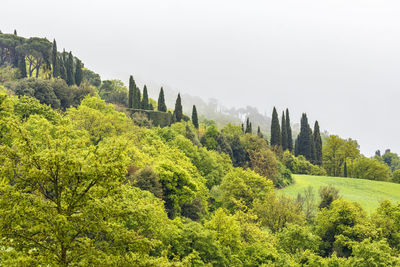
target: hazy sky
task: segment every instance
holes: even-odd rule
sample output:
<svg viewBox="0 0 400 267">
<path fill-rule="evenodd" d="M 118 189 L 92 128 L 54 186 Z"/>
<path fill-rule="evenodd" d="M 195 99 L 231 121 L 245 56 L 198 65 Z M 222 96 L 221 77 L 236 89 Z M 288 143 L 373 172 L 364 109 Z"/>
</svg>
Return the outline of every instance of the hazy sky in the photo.
<svg viewBox="0 0 400 267">
<path fill-rule="evenodd" d="M 227 106 L 255 106 L 263 113 L 270 114 L 274 105 L 281 111 L 287 107 L 291 110 L 292 121 L 298 121 L 302 112 L 306 112 L 312 122 L 317 118 L 322 128 L 346 138 L 350 137 L 359 141 L 362 152 L 371 155 L 377 149 L 389 148 L 400 153 L 400 125 L 398 119 L 400 108 L 400 1 L 304 0 L 247 1 L 223 0 L 158 0 L 129 1 L 39 0 L 1 0 L 0 30 L 11 33 L 15 28 L 21 36 L 39 36 L 57 40 L 58 48 L 70 50 L 90 68 L 99 73 L 103 79 L 118 78 L 127 82 L 130 73 L 141 83 L 150 82 L 167 85 L 179 91 L 207 98 L 215 98 Z"/>
</svg>

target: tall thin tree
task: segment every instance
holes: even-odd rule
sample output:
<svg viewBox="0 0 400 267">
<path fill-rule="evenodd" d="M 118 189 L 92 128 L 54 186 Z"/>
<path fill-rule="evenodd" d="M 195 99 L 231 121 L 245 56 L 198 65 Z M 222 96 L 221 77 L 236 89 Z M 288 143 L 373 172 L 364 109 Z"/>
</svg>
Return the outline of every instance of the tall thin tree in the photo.
<svg viewBox="0 0 400 267">
<path fill-rule="evenodd" d="M 148 93 L 146 85 L 144 85 L 143 91 L 143 95 L 142 99 L 141 108 L 144 110 L 148 110 L 149 108 L 149 104 Z"/>
<path fill-rule="evenodd" d="M 289 151 L 293 151 L 293 144 L 292 131 L 290 121 L 289 111 L 290 110 L 286 109 L 286 118 L 285 123 L 286 121 L 287 140 L 287 148 Z"/>
<path fill-rule="evenodd" d="M 280 146 L 281 144 L 281 134 L 278 115 L 276 108 L 274 107 L 273 109 L 271 125 L 271 136 L 270 145 L 273 146 Z"/>
<path fill-rule="evenodd" d="M 314 131 L 313 135 L 315 150 L 315 156 L 314 163 L 318 165 L 322 165 L 322 141 L 320 133 L 320 129 L 318 121 L 315 121 L 314 127 Z"/>
<path fill-rule="evenodd" d="M 79 86 L 81 84 L 83 77 L 82 63 L 78 58 L 76 62 L 75 77 L 75 84 Z"/>
<path fill-rule="evenodd" d="M 176 100 L 174 113 L 174 117 L 176 122 L 180 122 L 181 121 L 183 117 L 183 113 L 182 108 L 181 97 L 179 93 L 178 96 Z"/>
<path fill-rule="evenodd" d="M 67 81 L 66 81 L 68 85 L 72 85 L 75 84 L 74 73 L 74 62 L 72 54 L 72 52 L 69 52 L 66 67 Z"/>
<path fill-rule="evenodd" d="M 161 87 L 158 99 L 158 111 L 165 112 L 167 111 L 167 108 L 165 102 L 163 87 Z"/>
<path fill-rule="evenodd" d="M 307 115 L 303 112 L 301 120 L 300 132 L 297 138 L 296 143 L 297 147 L 296 148 L 296 156 L 299 155 L 303 155 L 307 160 L 312 161 L 313 159 L 313 141 L 312 132 L 310 127 L 308 123 Z"/>
<path fill-rule="evenodd" d="M 197 110 L 195 105 L 193 105 L 192 112 L 192 122 L 196 129 L 200 128 L 199 127 L 199 124 L 198 119 Z"/>
<path fill-rule="evenodd" d="M 133 108 L 133 100 L 135 96 L 135 93 L 136 85 L 132 75 L 130 75 L 129 81 L 128 104 L 128 108 Z"/>
<path fill-rule="evenodd" d="M 281 140 L 282 150 L 284 151 L 288 149 L 288 138 L 286 125 L 285 114 L 283 110 L 282 114 L 281 123 Z"/>
<path fill-rule="evenodd" d="M 58 59 L 57 50 L 57 46 L 55 38 L 53 41 L 52 52 L 52 63 L 53 73 L 53 77 L 59 77 L 60 75 L 60 69 Z"/>
</svg>

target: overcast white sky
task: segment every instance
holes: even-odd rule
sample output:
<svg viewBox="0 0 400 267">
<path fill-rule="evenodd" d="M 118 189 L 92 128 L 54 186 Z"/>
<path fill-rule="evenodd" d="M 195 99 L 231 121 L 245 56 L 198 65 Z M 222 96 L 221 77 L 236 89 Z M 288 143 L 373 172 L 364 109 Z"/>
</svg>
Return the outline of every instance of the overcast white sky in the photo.
<svg viewBox="0 0 400 267">
<path fill-rule="evenodd" d="M 129 75 L 133 74 L 140 84 L 152 82 L 167 85 L 179 91 L 207 98 L 215 98 L 227 106 L 256 106 L 261 112 L 270 114 L 274 105 L 280 110 L 287 107 L 291 110 L 292 121 L 298 121 L 302 112 L 307 112 L 310 120 L 319 120 L 321 128 L 346 138 L 350 137 L 359 141 L 363 154 L 372 155 L 376 149 L 390 148 L 396 152 L 400 152 L 400 126 L 398 118 L 400 107 L 400 1 L 370 0 L 277 0 L 273 1 L 203 0 L 172 0 L 114 1 L 54 0 L 1 0 L 0 30 L 11 33 L 15 28 L 21 36 L 39 36 L 57 40 L 59 50 L 65 47 L 83 60 L 87 67 L 99 73 L 103 79 L 117 78 L 127 82 Z"/>
</svg>

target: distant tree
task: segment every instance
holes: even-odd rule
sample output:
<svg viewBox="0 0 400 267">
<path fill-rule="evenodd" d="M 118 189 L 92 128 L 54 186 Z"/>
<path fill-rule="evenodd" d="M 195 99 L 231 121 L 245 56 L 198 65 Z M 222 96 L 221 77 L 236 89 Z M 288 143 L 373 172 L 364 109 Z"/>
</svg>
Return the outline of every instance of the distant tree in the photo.
<svg viewBox="0 0 400 267">
<path fill-rule="evenodd" d="M 63 60 L 64 56 L 59 56 L 58 59 L 59 64 L 60 76 L 62 79 L 66 81 L 67 79 L 66 64 L 67 63 Z"/>
<path fill-rule="evenodd" d="M 82 67 L 82 63 L 78 58 L 76 62 L 75 79 L 75 84 L 79 86 L 81 84 L 83 77 Z"/>
<path fill-rule="evenodd" d="M 233 164 L 235 167 L 242 166 L 246 163 L 247 155 L 247 153 L 242 144 L 238 135 L 235 135 L 230 145 L 232 150 L 232 158 Z"/>
<path fill-rule="evenodd" d="M 260 129 L 260 126 L 258 126 L 257 132 L 257 136 L 261 138 L 263 138 L 263 135 Z"/>
<path fill-rule="evenodd" d="M 286 122 L 287 140 L 287 147 L 289 151 L 293 151 L 293 144 L 292 131 L 290 121 L 289 111 L 290 110 L 286 109 Z"/>
<path fill-rule="evenodd" d="M 314 164 L 318 165 L 322 165 L 322 141 L 320 133 L 320 129 L 319 126 L 318 121 L 315 121 L 314 127 L 314 131 L 313 135 L 315 150 L 315 155 Z"/>
<path fill-rule="evenodd" d="M 101 98 L 110 103 L 116 103 L 124 105 L 126 105 L 128 101 L 128 91 L 122 81 L 118 80 L 104 80 L 102 84 L 98 90 Z"/>
<path fill-rule="evenodd" d="M 174 113 L 174 117 L 176 122 L 180 122 L 181 121 L 183 117 L 183 113 L 182 108 L 181 97 L 179 93 L 178 96 L 176 100 Z"/>
<path fill-rule="evenodd" d="M 381 157 L 381 151 L 379 150 L 378 149 L 375 153 L 376 156 Z"/>
<path fill-rule="evenodd" d="M 199 124 L 198 119 L 197 110 L 195 105 L 193 105 L 192 114 L 192 122 L 196 129 L 200 128 L 199 127 Z"/>
<path fill-rule="evenodd" d="M 17 36 L 17 31 L 18 30 L 14 29 L 14 35 Z"/>
<path fill-rule="evenodd" d="M 285 114 L 286 113 L 282 112 L 281 127 L 281 140 L 282 150 L 284 151 L 288 149 L 288 138 L 286 125 Z"/>
<path fill-rule="evenodd" d="M 249 133 L 252 134 L 252 126 L 250 121 L 248 117 L 246 120 L 246 124 L 245 133 Z"/>
<path fill-rule="evenodd" d="M 69 52 L 68 57 L 66 64 L 66 69 L 67 79 L 66 81 L 69 86 L 75 84 L 74 73 L 74 62 L 72 54 L 72 52 Z"/>
<path fill-rule="evenodd" d="M 161 87 L 158 99 L 158 111 L 165 112 L 167 111 L 167 108 L 165 103 L 164 94 L 163 88 Z"/>
<path fill-rule="evenodd" d="M 280 146 L 281 144 L 281 133 L 280 128 L 278 115 L 275 106 L 273 109 L 271 127 L 271 138 L 270 145 L 273 146 Z"/>
<path fill-rule="evenodd" d="M 60 75 L 60 68 L 58 60 L 57 50 L 57 46 L 55 38 L 53 41 L 52 50 L 52 61 L 53 73 L 53 77 L 59 77 Z"/>
<path fill-rule="evenodd" d="M 141 108 L 144 110 L 148 110 L 149 108 L 149 104 L 148 93 L 146 85 L 144 85 L 143 91 L 143 95 L 141 104 Z"/>
</svg>

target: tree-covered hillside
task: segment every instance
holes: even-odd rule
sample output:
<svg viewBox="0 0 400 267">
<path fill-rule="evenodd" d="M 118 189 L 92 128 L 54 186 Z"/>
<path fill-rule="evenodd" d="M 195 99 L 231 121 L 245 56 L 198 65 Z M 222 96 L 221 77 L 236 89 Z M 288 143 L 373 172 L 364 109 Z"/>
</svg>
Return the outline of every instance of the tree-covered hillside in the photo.
<svg viewBox="0 0 400 267">
<path fill-rule="evenodd" d="M 131 75 L 128 86 L 117 80 L 102 80 L 98 74 L 84 68 L 84 64 L 70 53 L 57 51 L 56 42 L 19 37 L 15 34 L 0 34 L 0 265 L 5 266 L 284 266 L 395 266 L 400 264 L 400 204 L 384 201 L 370 215 L 357 203 L 341 198 L 340 190 L 329 185 L 319 188 L 320 200 L 306 190 L 294 198 L 278 194 L 276 189 L 293 184 L 293 174 L 328 175 L 398 181 L 398 155 L 389 151 L 370 159 L 361 155 L 356 141 L 335 136 L 321 137 L 318 121 L 310 125 L 306 113 L 302 116 L 300 134 L 293 136 L 289 110 L 285 109 L 282 115 L 274 108 L 270 127 L 271 137 L 267 137 L 249 117 L 240 124 L 227 124 L 220 127 L 211 120 L 204 120 L 196 106 L 190 106 L 190 113 L 184 111 L 185 102 L 178 93 L 173 105 L 167 105 L 162 87 L 157 95 L 150 94 L 147 86 L 139 87 Z M 36 42 L 47 45 L 28 45 Z"/>
</svg>

